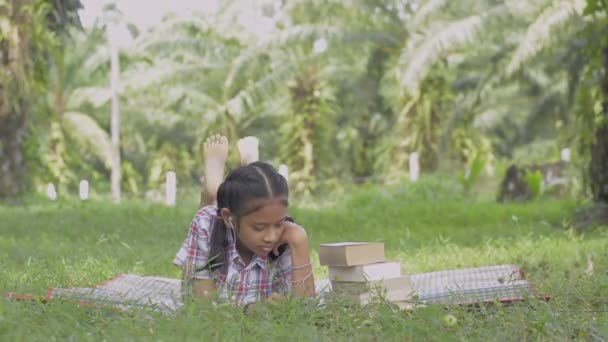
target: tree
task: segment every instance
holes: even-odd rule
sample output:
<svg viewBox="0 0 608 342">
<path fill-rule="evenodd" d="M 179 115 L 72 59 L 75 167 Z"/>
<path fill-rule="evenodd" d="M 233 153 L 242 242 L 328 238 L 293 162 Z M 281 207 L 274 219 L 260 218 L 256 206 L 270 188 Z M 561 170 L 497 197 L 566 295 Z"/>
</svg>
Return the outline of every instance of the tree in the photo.
<svg viewBox="0 0 608 342">
<path fill-rule="evenodd" d="M 588 149 L 588 185 L 591 191 L 594 205 L 581 211 L 575 218 L 575 227 L 580 229 L 608 223 L 608 41 L 607 37 L 608 29 L 608 2 L 604 0 L 587 0 L 587 5 L 584 13 L 592 19 L 587 39 L 593 44 L 589 50 L 592 59 L 589 70 L 587 84 L 590 86 L 583 91 L 580 98 L 582 105 L 578 114 L 584 130 L 580 132 L 582 140 L 582 147 Z M 593 82 L 594 78 L 600 81 Z"/>
<path fill-rule="evenodd" d="M 601 68 L 601 80 L 599 83 L 601 107 L 591 122 L 594 126 L 593 141 L 591 145 L 589 171 L 590 184 L 594 200 L 608 205 L 608 40 L 605 35 L 608 31 L 608 21 L 605 16 L 608 15 L 608 3 L 604 0 L 588 0 L 586 11 L 587 16 L 600 13 L 604 13 L 604 18 L 598 20 L 598 27 L 600 35 L 599 43 L 596 47 L 597 59 Z"/>
<path fill-rule="evenodd" d="M 81 6 L 79 1 L 69 0 L 48 1 L 44 0 L 13 0 L 0 3 L 0 44 L 1 48 L 0 63 L 0 171 L 0 198 L 16 194 L 21 188 L 26 161 L 24 155 L 24 139 L 26 138 L 28 123 L 34 116 L 33 112 L 37 108 L 36 97 L 44 97 L 46 77 L 45 70 L 45 61 L 50 51 L 62 43 L 52 35 L 52 31 L 63 33 L 66 26 L 79 24 L 76 12 Z"/>
<path fill-rule="evenodd" d="M 111 143 L 109 135 L 99 123 L 103 117 L 95 114 L 108 102 L 109 94 L 106 77 L 109 57 L 104 46 L 103 30 L 95 28 L 91 30 L 72 29 L 62 48 L 54 50 L 47 63 L 46 104 L 48 115 L 44 118 L 39 118 L 32 123 L 31 128 L 35 133 L 40 170 L 31 174 L 34 182 L 53 183 L 60 189 L 75 188 L 82 178 L 96 181 L 103 178 L 105 171 L 110 169 L 112 157 Z M 34 166 L 34 160 L 30 160 L 30 166 Z"/>
</svg>

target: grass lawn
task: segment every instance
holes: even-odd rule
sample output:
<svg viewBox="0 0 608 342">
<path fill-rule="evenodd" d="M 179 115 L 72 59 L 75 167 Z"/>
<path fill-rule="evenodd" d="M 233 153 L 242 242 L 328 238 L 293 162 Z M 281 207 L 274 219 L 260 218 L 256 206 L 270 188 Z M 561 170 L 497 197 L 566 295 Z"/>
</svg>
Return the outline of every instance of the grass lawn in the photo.
<svg viewBox="0 0 608 342">
<path fill-rule="evenodd" d="M 314 208 L 294 205 L 290 212 L 309 232 L 317 278 L 327 277 L 326 269 L 318 266 L 317 253 L 318 243 L 354 240 L 384 242 L 389 259 L 402 261 L 404 274 L 456 268 L 509 263 L 519 264 L 538 292 L 552 294 L 551 302 L 532 300 L 506 307 L 499 306 L 470 310 L 458 307 L 425 307 L 412 312 L 396 312 L 386 305 L 378 304 L 354 309 L 333 302 L 321 310 L 308 302 L 293 301 L 259 307 L 251 316 L 231 307 L 194 303 L 172 317 L 144 311 L 121 313 L 102 308 L 79 307 L 70 303 L 37 304 L 0 301 L 0 341 L 47 340 L 267 340 L 271 339 L 344 341 L 387 340 L 597 340 L 608 341 L 608 230 L 604 228 L 582 235 L 563 228 L 577 204 L 570 200 L 547 200 L 525 203 L 499 205 L 491 200 L 465 198 L 458 189 L 433 179 L 423 179 L 419 184 L 390 188 L 372 187 L 352 192 L 330 205 Z M 106 281 L 120 272 L 179 277 L 179 270 L 170 263 L 184 237 L 196 208 L 198 198 L 191 195 L 191 201 L 183 201 L 175 209 L 133 200 L 117 206 L 103 201 L 38 203 L 16 206 L 0 206 L 0 292 L 44 294 L 49 287 L 88 286 Z M 595 273 L 591 276 L 585 275 L 588 253 L 594 255 Z M 456 324 L 445 323 L 446 314 L 456 317 Z"/>
</svg>

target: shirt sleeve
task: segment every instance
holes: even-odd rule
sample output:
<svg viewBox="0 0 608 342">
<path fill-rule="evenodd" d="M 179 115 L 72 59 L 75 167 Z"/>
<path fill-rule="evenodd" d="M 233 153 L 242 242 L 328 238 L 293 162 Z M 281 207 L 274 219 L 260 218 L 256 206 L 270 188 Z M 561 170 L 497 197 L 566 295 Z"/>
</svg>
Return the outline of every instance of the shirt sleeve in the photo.
<svg viewBox="0 0 608 342">
<path fill-rule="evenodd" d="M 213 216 L 214 208 L 206 207 L 199 211 L 191 223 L 188 235 L 177 253 L 173 263 L 181 268 L 184 272 L 184 280 L 199 279 L 211 279 L 210 270 L 206 267 L 208 260 L 210 249 L 210 230 L 214 220 Z"/>
<path fill-rule="evenodd" d="M 273 281 L 273 291 L 283 295 L 288 295 L 291 291 L 292 266 L 291 261 L 291 252 L 288 247 L 274 263 L 276 270 Z"/>
</svg>

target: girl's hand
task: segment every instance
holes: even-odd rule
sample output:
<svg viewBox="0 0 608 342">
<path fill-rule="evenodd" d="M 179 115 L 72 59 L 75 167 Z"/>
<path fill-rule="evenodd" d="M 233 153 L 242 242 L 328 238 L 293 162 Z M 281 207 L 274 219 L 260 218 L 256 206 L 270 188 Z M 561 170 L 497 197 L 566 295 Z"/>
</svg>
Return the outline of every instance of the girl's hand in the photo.
<svg viewBox="0 0 608 342">
<path fill-rule="evenodd" d="M 273 292 L 269 297 L 264 300 L 264 302 L 271 303 L 275 303 L 286 299 L 286 297 L 278 293 L 274 292 Z M 248 313 L 255 309 L 259 304 L 253 303 L 249 304 L 247 304 L 244 309 L 245 313 Z"/>
<path fill-rule="evenodd" d="M 298 248 L 301 246 L 308 248 L 308 240 L 306 232 L 302 227 L 294 223 L 290 222 L 285 222 L 285 224 L 282 235 L 279 241 L 273 250 L 273 252 L 276 256 L 280 255 L 278 250 L 281 245 L 287 243 L 291 249 Z"/>
<path fill-rule="evenodd" d="M 274 292 L 267 298 L 268 303 L 269 302 L 273 302 L 280 301 L 286 299 L 286 297 L 278 293 Z"/>
</svg>

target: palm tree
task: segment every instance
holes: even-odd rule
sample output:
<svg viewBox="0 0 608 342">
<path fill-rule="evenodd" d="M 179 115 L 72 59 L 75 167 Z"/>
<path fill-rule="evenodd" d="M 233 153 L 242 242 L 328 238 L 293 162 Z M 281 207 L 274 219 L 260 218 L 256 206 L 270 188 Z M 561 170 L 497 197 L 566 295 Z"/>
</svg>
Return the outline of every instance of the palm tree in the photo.
<svg viewBox="0 0 608 342">
<path fill-rule="evenodd" d="M 0 6 L 0 13 L 8 20 L 0 33 L 0 44 L 2 48 L 0 60 L 0 167 L 3 171 L 0 176 L 0 198 L 14 195 L 21 187 L 26 162 L 23 147 L 28 122 L 34 118 L 33 110 L 37 109 L 36 94 L 43 94 L 46 80 L 43 70 L 46 56 L 52 46 L 61 42 L 54 39 L 49 29 L 61 32 L 66 26 L 79 24 L 76 12 L 81 6 L 79 1 L 70 0 L 58 1 L 37 1 L 25 0 L 4 2 Z"/>
<path fill-rule="evenodd" d="M 587 0 L 585 14 L 591 19 L 590 28 L 587 39 L 591 44 L 591 58 L 596 63 L 590 63 L 590 77 L 584 80 L 580 96 L 580 108 L 577 114 L 582 123 L 579 135 L 582 141 L 582 148 L 587 150 L 589 158 L 587 169 L 588 183 L 594 203 L 590 207 L 580 211 L 574 220 L 576 228 L 582 229 L 608 223 L 608 75 L 608 46 L 604 38 L 608 30 L 605 18 L 608 13 L 608 2 L 601 0 Z"/>
<path fill-rule="evenodd" d="M 576 34 L 582 30 L 582 0 L 557 0 L 529 2 L 499 2 L 495 5 L 485 2 L 479 2 L 474 6 L 469 1 L 449 4 L 439 1 L 427 1 L 422 6 L 442 5 L 445 14 L 433 17 L 433 25 L 425 29 L 420 37 L 413 37 L 401 55 L 402 64 L 399 82 L 411 99 L 426 92 L 422 87 L 426 78 L 431 77 L 438 66 L 451 65 L 448 70 L 456 71 L 456 78 L 452 83 L 453 96 L 448 115 L 444 117 L 442 145 L 459 147 L 468 145 L 472 151 L 456 151 L 468 165 L 481 150 L 473 145 L 487 146 L 487 140 L 482 133 L 493 133 L 506 142 L 496 146 L 506 154 L 511 153 L 513 147 L 527 143 L 547 126 L 555 127 L 552 120 L 568 121 L 567 108 L 572 105 L 576 82 L 584 65 L 579 58 L 569 61 L 568 74 L 554 67 L 552 71 L 547 70 L 556 59 L 578 48 Z M 449 13 L 458 13 L 461 5 L 485 9 L 474 15 L 461 18 L 450 18 Z M 530 110 L 514 113 L 514 102 Z M 552 112 L 557 107 L 555 116 L 545 115 Z M 468 133 L 454 135 L 457 131 Z M 569 24 L 562 29 L 560 24 Z M 553 49 L 551 54 L 543 53 Z M 438 23 L 448 19 L 443 25 Z"/>
</svg>

